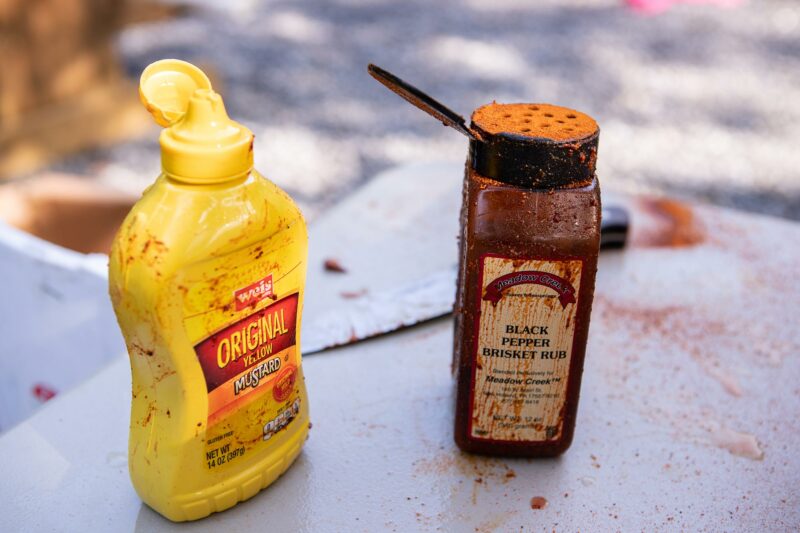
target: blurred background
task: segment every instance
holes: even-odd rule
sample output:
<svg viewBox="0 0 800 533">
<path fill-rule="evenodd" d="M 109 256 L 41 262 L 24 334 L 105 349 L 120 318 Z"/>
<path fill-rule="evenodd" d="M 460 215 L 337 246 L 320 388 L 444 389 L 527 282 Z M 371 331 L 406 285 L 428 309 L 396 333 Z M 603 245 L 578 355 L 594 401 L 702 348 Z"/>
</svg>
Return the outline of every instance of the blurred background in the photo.
<svg viewBox="0 0 800 533">
<path fill-rule="evenodd" d="M 800 146 L 800 8 L 796 1 L 672 0 L 230 0 L 221 3 L 208 0 L 0 0 L 0 217 L 18 227 L 81 251 L 104 251 L 129 205 L 159 173 L 158 129 L 137 100 L 137 79 L 143 68 L 156 59 L 171 57 L 192 61 L 208 72 L 233 117 L 256 132 L 256 166 L 298 200 L 310 220 L 381 170 L 396 164 L 426 160 L 464 160 L 467 141 L 380 87 L 365 71 L 371 61 L 400 75 L 466 115 L 486 102 L 549 102 L 579 109 L 596 117 L 602 128 L 598 174 L 605 189 L 665 194 L 800 220 L 800 173 L 792 157 Z"/>
</svg>

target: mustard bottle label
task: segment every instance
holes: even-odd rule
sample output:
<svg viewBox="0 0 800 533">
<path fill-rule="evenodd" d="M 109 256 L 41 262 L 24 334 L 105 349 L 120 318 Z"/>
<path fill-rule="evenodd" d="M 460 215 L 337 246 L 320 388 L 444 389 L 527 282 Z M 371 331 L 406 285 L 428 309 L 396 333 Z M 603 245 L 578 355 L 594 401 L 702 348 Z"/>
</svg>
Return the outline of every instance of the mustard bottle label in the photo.
<svg viewBox="0 0 800 533">
<path fill-rule="evenodd" d="M 255 399 L 261 395 L 260 389 L 269 388 L 270 383 L 275 380 L 273 394 L 278 402 L 287 398 L 286 384 L 293 384 L 293 377 L 296 373 L 295 349 L 296 345 L 296 319 L 299 294 L 293 294 L 228 326 L 205 339 L 195 346 L 195 351 L 203 371 L 208 389 L 209 426 L 213 426 L 228 413 Z"/>
<path fill-rule="evenodd" d="M 579 260 L 549 260 L 508 258 L 487 254 L 481 257 L 480 298 L 477 319 L 478 336 L 475 348 L 471 393 L 471 412 L 469 434 L 474 438 L 494 441 L 509 442 L 557 440 L 561 436 L 563 425 L 563 409 L 566 398 L 575 327 L 575 320 L 583 262 Z"/>
<path fill-rule="evenodd" d="M 241 264 L 245 266 L 232 269 L 204 266 L 196 270 L 224 272 L 219 276 L 193 283 L 186 293 L 184 308 L 184 322 L 206 383 L 208 408 L 204 460 L 206 468 L 216 470 L 259 452 L 277 434 L 288 427 L 300 413 L 302 400 L 298 381 L 300 361 L 298 338 L 299 328 L 300 288 L 289 280 L 293 277 L 280 269 L 280 265 L 261 252 L 258 246 L 240 252 L 240 259 L 247 257 L 250 261 L 238 261 L 234 258 L 228 258 L 227 264 Z M 206 313 L 194 313 L 201 300 L 215 303 L 215 308 Z"/>
</svg>

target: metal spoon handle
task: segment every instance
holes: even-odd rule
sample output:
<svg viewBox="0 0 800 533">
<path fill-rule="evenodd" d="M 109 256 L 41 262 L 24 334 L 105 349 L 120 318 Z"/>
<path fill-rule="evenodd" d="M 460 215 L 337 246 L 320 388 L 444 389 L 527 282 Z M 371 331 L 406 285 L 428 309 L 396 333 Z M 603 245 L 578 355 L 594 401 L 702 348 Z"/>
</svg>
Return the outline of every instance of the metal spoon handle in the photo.
<svg viewBox="0 0 800 533">
<path fill-rule="evenodd" d="M 474 132 L 467 126 L 464 118 L 460 115 L 420 90 L 387 71 L 373 64 L 368 64 L 368 71 L 370 75 L 382 84 L 415 106 L 429 114 L 445 125 L 455 129 L 471 139 L 477 138 Z"/>
</svg>

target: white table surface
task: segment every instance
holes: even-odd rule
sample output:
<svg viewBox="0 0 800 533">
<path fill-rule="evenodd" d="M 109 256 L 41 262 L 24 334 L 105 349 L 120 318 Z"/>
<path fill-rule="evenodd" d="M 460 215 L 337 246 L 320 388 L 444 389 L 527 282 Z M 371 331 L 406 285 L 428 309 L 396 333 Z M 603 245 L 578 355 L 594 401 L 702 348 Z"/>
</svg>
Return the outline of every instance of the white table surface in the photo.
<svg viewBox="0 0 800 533">
<path fill-rule="evenodd" d="M 450 374 L 452 335 L 450 320 L 442 319 L 388 336 L 305 358 L 313 426 L 310 437 L 297 463 L 273 486 L 230 510 L 190 524 L 173 524 L 140 503 L 129 481 L 126 464 L 130 376 L 124 356 L 77 389 L 50 402 L 33 417 L 0 437 L 0 531 L 319 531 L 681 531 L 790 531 L 800 529 L 800 463 L 797 438 L 800 433 L 800 376 L 798 316 L 800 312 L 800 225 L 708 207 L 616 198 L 607 193 L 603 201 L 627 204 L 633 213 L 633 243 L 623 252 L 603 252 L 574 445 L 561 458 L 544 460 L 485 458 L 459 453 L 452 440 L 453 383 Z M 442 164 L 400 168 L 381 176 L 314 223 L 308 292 L 308 314 L 319 313 L 341 301 L 341 291 L 375 290 L 454 264 L 461 168 Z M 320 262 L 333 256 L 348 268 L 349 274 L 324 273 Z M 547 498 L 545 509 L 531 509 L 531 497 Z M 686 246 L 662 246 L 671 239 Z"/>
</svg>

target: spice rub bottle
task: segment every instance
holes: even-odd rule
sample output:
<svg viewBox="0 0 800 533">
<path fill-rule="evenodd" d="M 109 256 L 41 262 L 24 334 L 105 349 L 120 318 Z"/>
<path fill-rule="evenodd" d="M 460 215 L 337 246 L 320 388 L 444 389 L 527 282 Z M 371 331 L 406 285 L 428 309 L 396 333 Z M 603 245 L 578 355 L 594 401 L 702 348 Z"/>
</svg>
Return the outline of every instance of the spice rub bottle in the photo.
<svg viewBox="0 0 800 533">
<path fill-rule="evenodd" d="M 457 379 L 455 441 L 463 450 L 475 453 L 534 457 L 560 455 L 570 446 L 573 437 L 600 243 L 600 193 L 595 171 L 599 129 L 593 118 L 574 110 L 545 104 L 489 104 L 474 111 L 469 127 L 459 114 L 398 77 L 374 65 L 368 65 L 369 74 L 405 100 L 471 139 L 463 187 L 458 283 L 455 306 L 454 371 Z"/>
<path fill-rule="evenodd" d="M 538 457 L 558 455 L 569 447 L 573 437 L 594 288 L 600 239 L 600 193 L 595 171 L 599 129 L 593 118 L 572 109 L 543 104 L 491 104 L 478 108 L 472 115 L 470 151 L 466 166 L 461 221 L 459 276 L 455 310 L 454 370 L 457 382 L 455 441 L 463 450 L 482 454 Z"/>
</svg>

